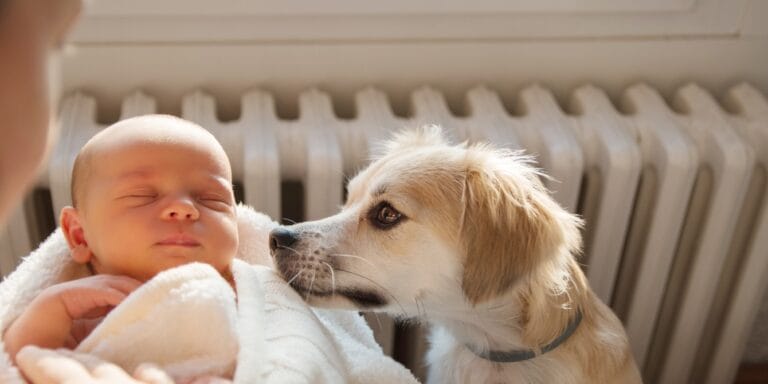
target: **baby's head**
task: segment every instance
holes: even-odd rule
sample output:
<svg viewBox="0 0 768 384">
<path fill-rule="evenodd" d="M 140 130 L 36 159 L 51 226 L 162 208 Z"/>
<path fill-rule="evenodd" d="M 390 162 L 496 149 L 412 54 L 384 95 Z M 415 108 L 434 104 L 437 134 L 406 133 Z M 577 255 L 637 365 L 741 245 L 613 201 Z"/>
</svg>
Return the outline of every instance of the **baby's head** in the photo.
<svg viewBox="0 0 768 384">
<path fill-rule="evenodd" d="M 60 223 L 75 262 L 90 263 L 96 273 L 123 275 L 146 281 L 159 272 L 183 264 L 196 261 L 210 264 L 226 276 L 239 244 L 230 164 L 222 147 L 210 133 L 196 124 L 171 116 L 149 115 L 121 121 L 101 131 L 88 141 L 79 153 L 73 170 L 72 187 L 73 207 L 63 208 Z"/>
</svg>

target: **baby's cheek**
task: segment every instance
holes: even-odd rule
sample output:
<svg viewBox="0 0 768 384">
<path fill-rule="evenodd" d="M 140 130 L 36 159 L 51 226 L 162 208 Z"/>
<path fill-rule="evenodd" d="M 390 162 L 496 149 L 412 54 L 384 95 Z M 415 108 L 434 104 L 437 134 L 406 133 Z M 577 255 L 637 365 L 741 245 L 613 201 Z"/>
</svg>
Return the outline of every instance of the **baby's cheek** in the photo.
<svg viewBox="0 0 768 384">
<path fill-rule="evenodd" d="M 217 240 L 224 248 L 232 250 L 236 250 L 237 248 L 239 237 L 236 219 L 235 217 L 225 217 L 217 223 L 218 230 L 217 231 Z"/>
</svg>

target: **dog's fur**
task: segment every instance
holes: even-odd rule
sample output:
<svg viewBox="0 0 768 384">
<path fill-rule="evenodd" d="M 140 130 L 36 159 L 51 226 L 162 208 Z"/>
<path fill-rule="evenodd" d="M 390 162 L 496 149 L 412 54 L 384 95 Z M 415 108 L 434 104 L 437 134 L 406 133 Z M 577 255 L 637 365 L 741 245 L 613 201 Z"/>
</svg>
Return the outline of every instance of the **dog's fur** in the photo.
<svg viewBox="0 0 768 384">
<path fill-rule="evenodd" d="M 273 255 L 280 273 L 314 305 L 328 307 L 352 307 L 427 320 L 433 325 L 431 336 L 429 383 L 641 383 L 622 325 L 609 308 L 595 297 L 574 257 L 581 250 L 580 220 L 560 207 L 540 184 L 540 175 L 524 156 L 483 145 L 448 145 L 436 126 L 419 130 L 402 132 L 384 146 L 384 154 L 349 182 L 348 199 L 341 212 L 329 218 L 281 228 L 283 238 L 273 237 Z M 496 364 L 477 356 L 470 350 L 535 350 L 551 342 L 562 333 L 579 309 L 584 318 L 572 336 L 556 349 L 526 361 Z"/>
</svg>

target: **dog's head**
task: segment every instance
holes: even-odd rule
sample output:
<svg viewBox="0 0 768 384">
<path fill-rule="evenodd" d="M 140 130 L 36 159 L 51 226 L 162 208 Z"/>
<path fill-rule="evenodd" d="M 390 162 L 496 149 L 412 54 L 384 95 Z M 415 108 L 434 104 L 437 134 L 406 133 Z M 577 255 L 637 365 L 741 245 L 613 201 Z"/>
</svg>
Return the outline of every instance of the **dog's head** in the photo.
<svg viewBox="0 0 768 384">
<path fill-rule="evenodd" d="M 508 151 L 493 149 L 485 145 L 448 145 L 437 127 L 429 127 L 419 130 L 402 132 L 384 145 L 383 153 L 368 167 L 351 180 L 348 186 L 348 198 L 341 212 L 329 218 L 276 229 L 271 235 L 271 246 L 277 267 L 286 279 L 313 304 L 332 306 L 351 304 L 359 308 L 376 308 L 409 316 L 419 315 L 427 301 L 431 307 L 459 299 L 473 305 L 504 293 L 539 268 L 549 268 L 580 247 L 579 220 L 562 209 L 546 192 L 528 158 Z"/>
</svg>

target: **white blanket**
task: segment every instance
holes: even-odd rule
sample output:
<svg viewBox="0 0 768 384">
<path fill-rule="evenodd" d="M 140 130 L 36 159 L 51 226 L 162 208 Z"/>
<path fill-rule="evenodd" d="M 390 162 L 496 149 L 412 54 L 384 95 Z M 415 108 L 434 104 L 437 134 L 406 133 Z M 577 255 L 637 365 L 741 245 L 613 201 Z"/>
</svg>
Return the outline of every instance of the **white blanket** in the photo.
<svg viewBox="0 0 768 384">
<path fill-rule="evenodd" d="M 254 328 L 247 318 L 240 325 L 237 320 L 238 309 L 234 291 L 223 277 L 209 264 L 193 263 L 162 272 L 129 295 L 124 301 L 107 315 L 101 322 L 76 348 L 77 352 L 88 353 L 121 366 L 128 372 L 132 372 L 141 364 L 149 361 L 164 369 L 175 381 L 185 381 L 206 375 L 233 377 L 238 351 L 238 329 L 245 329 L 258 335 L 260 330 Z M 237 260 L 232 269 L 251 268 L 246 264 Z M 249 295 L 260 293 L 246 290 L 242 293 Z"/>
<path fill-rule="evenodd" d="M 269 230 L 277 225 L 267 217 L 244 206 L 238 206 L 240 244 L 233 271 L 237 292 L 236 303 L 231 288 L 210 266 L 199 264 L 188 265 L 164 272 L 137 290 L 110 314 L 77 349 L 103 357 L 128 369 L 142 362 L 152 362 L 162 366 L 177 379 L 207 373 L 226 374 L 234 372 L 234 382 L 242 383 L 418 383 L 409 371 L 382 353 L 366 323 L 357 312 L 312 309 L 272 270 L 267 243 Z M 42 289 L 55 283 L 88 276 L 88 268 L 72 263 L 62 234 L 57 230 L 0 285 L 0 328 L 3 332 Z M 0 359 L 0 377 L 9 380 L 18 379 L 18 373 L 2 347 Z"/>
</svg>

